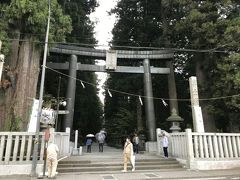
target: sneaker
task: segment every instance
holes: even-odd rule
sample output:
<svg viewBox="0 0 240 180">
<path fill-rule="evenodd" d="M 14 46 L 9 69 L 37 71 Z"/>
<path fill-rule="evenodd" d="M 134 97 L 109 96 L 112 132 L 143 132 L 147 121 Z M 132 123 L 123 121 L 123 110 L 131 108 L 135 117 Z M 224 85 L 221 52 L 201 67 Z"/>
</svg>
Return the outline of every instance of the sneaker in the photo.
<svg viewBox="0 0 240 180">
<path fill-rule="evenodd" d="M 120 172 L 127 172 L 127 170 L 123 170 Z"/>
<path fill-rule="evenodd" d="M 135 168 L 132 168 L 132 171 L 135 171 Z"/>
</svg>

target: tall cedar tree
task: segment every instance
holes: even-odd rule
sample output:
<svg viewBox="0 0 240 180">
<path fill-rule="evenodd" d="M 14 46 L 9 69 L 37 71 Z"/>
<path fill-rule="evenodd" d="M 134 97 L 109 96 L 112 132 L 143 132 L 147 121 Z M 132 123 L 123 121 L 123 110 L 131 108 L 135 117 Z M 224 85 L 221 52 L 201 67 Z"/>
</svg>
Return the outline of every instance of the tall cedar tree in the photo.
<svg viewBox="0 0 240 180">
<path fill-rule="evenodd" d="M 8 53 L 5 60 L 4 69 L 0 90 L 0 130 L 16 131 L 17 130 L 22 131 L 26 130 L 30 115 L 33 100 L 36 96 L 38 78 L 41 60 L 41 56 L 44 45 L 48 14 L 48 1 L 36 0 L 5 0 L 0 2 L 1 14 L 0 26 L 5 27 L 0 29 L 0 36 L 4 35 L 3 42 L 3 50 Z M 51 21 L 49 37 L 49 42 L 59 41 L 63 41 L 67 33 L 71 32 L 71 21 L 70 17 L 63 14 L 61 7 L 56 0 L 51 0 Z"/>
<path fill-rule="evenodd" d="M 80 81 L 77 81 L 77 85 L 76 89 L 75 98 L 74 117 L 72 130 L 79 130 L 79 136 L 83 138 L 86 134 L 93 133 L 97 133 L 102 127 L 102 118 L 103 110 L 102 105 L 97 94 L 99 90 L 96 88 L 97 82 L 96 73 L 81 72 L 77 72 L 77 78 L 90 83 L 94 84 L 95 86 L 85 84 L 85 90 L 82 86 Z M 69 1 L 65 0 L 60 0 L 59 2 L 63 9 L 64 13 L 70 16 L 72 20 L 72 25 L 73 29 L 71 34 L 66 37 L 68 43 L 78 43 L 95 44 L 96 42 L 93 36 L 93 32 L 94 24 L 90 21 L 89 17 L 90 13 L 94 11 L 97 6 L 96 0 L 86 0 L 82 1 L 74 0 Z M 55 97 L 57 97 L 58 81 L 57 74 L 53 72 L 48 72 L 48 78 L 46 84 L 46 89 L 47 93 L 51 94 Z M 67 76 L 61 76 L 60 96 L 63 100 L 66 95 L 67 85 Z M 69 57 L 61 55 L 51 54 L 50 61 L 59 62 L 63 62 L 67 61 Z M 80 56 L 78 58 L 78 62 L 85 64 L 93 64 L 95 63 L 94 59 L 85 58 Z M 59 125 L 63 120 L 63 116 L 59 115 Z M 67 74 L 69 72 L 64 70 L 63 73 Z M 59 127 L 59 130 L 65 131 L 64 130 Z"/>
</svg>

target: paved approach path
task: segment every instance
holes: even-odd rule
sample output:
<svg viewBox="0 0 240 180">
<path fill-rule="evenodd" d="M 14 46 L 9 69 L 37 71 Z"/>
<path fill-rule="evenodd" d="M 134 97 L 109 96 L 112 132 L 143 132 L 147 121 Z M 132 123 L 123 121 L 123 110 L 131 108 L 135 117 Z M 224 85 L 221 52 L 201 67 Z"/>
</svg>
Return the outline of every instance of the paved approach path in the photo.
<svg viewBox="0 0 240 180">
<path fill-rule="evenodd" d="M 219 180 L 225 179 L 240 180 L 240 167 L 235 169 L 227 170 L 198 171 L 184 169 L 178 170 L 163 170 L 159 169 L 159 171 L 138 171 L 136 166 L 136 171 L 134 172 L 130 171 L 126 173 L 118 172 L 110 173 L 112 172 L 106 173 L 87 173 L 65 174 L 59 174 L 57 177 L 58 180 L 147 180 L 151 179 L 155 180 L 170 179 L 175 179 L 179 180 L 183 179 L 194 180 L 216 180 L 221 179 Z M 92 153 L 86 153 L 86 148 L 84 147 L 82 156 L 73 156 L 68 158 L 68 160 L 74 160 L 78 161 L 79 160 L 102 161 L 110 163 L 113 162 L 123 162 L 122 154 L 122 150 L 104 146 L 104 152 L 102 153 L 98 152 L 98 147 L 95 143 L 92 147 Z M 0 176 L 0 180 L 33 180 L 38 179 L 33 177 L 25 176 L 18 176 L 15 175 L 11 176 Z M 150 154 L 144 153 L 146 154 L 139 154 L 135 157 L 138 159 L 147 159 L 156 158 L 156 155 Z M 47 180 L 47 177 L 43 178 Z"/>
</svg>

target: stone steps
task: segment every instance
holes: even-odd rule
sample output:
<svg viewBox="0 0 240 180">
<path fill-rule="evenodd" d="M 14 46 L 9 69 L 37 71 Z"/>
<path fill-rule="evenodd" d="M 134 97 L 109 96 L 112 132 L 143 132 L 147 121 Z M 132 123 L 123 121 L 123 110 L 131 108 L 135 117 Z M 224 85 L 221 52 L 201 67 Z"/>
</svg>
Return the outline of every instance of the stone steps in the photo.
<svg viewBox="0 0 240 180">
<path fill-rule="evenodd" d="M 97 161 L 85 161 L 87 160 L 79 161 L 67 161 L 69 160 L 60 161 L 58 165 L 57 171 L 60 173 L 109 173 L 120 172 L 123 168 L 123 166 L 122 159 L 118 161 L 103 161 L 105 162 Z M 142 171 L 157 171 L 162 170 L 160 171 L 166 170 L 179 169 L 177 170 L 183 169 L 179 163 L 174 159 L 168 159 L 159 158 L 155 159 L 144 159 L 136 160 L 136 170 L 137 172 Z M 128 170 L 131 170 L 131 166 L 130 163 L 128 166 Z"/>
</svg>

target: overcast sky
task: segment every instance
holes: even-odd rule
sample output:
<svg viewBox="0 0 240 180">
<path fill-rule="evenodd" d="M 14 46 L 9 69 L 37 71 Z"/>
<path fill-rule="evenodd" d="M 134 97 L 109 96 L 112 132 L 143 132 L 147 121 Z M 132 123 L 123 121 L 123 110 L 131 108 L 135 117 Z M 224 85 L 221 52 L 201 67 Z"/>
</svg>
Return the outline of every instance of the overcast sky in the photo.
<svg viewBox="0 0 240 180">
<path fill-rule="evenodd" d="M 118 0 L 98 0 L 99 4 L 99 6 L 94 13 L 91 14 L 90 17 L 93 22 L 95 22 L 95 37 L 98 41 L 98 45 L 102 45 L 102 47 L 100 46 L 99 48 L 103 49 L 108 49 L 108 43 L 112 38 L 112 36 L 111 31 L 114 25 L 115 19 L 115 17 L 113 16 L 109 16 L 108 12 L 116 5 Z M 102 103 L 104 102 L 104 97 L 103 92 L 104 94 L 104 88 L 103 90 L 102 86 L 106 80 L 107 76 L 107 73 L 96 73 L 98 77 L 99 81 L 100 79 L 99 86 L 100 89 L 99 96 Z M 99 66 L 100 65 L 104 65 L 105 63 L 105 61 L 98 61 Z"/>
<path fill-rule="evenodd" d="M 113 16 L 109 16 L 108 13 L 116 4 L 118 0 L 98 0 L 98 1 L 100 5 L 96 10 L 95 12 L 91 14 L 91 20 L 96 23 L 95 30 L 96 33 L 95 36 L 98 41 L 98 44 L 101 45 L 108 45 L 108 42 L 111 40 L 112 36 L 111 31 L 114 25 L 115 19 L 115 17 Z"/>
</svg>

